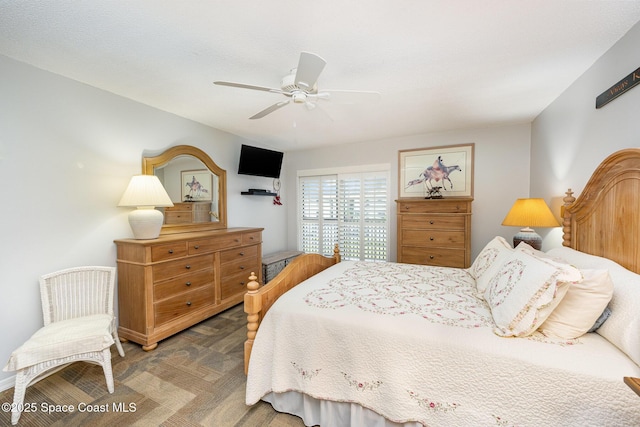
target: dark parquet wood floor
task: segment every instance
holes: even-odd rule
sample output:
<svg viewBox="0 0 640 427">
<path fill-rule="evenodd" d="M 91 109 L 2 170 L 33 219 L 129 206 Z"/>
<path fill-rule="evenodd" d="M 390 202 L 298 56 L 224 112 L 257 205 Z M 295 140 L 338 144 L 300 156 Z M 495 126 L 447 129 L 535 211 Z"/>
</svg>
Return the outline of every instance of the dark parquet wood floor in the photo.
<svg viewBox="0 0 640 427">
<path fill-rule="evenodd" d="M 269 404 L 262 402 L 248 408 L 244 401 L 246 379 L 243 372 L 243 343 L 246 337 L 245 314 L 239 305 L 161 342 L 155 350 L 146 353 L 135 343 L 123 343 L 126 356 L 122 359 L 112 345 L 112 361 L 116 392 L 109 395 L 101 366 L 81 362 L 73 364 L 28 388 L 24 402 L 36 408 L 35 412 L 23 413 L 18 425 L 23 427 L 34 426 L 174 426 L 178 427 L 201 426 L 207 427 L 244 426 L 305 426 L 300 418 L 276 412 Z M 13 402 L 13 388 L 0 393 L 0 403 Z M 2 411 L 0 415 L 0 426 L 10 425 L 10 413 Z M 65 412 L 71 405 L 75 412 Z"/>
</svg>

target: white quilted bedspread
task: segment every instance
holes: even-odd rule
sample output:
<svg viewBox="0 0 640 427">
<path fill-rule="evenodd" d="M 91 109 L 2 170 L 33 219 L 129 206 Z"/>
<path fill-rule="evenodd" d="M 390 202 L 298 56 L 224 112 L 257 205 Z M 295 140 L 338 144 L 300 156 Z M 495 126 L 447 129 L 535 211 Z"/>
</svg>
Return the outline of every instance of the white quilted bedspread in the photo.
<svg viewBox="0 0 640 427">
<path fill-rule="evenodd" d="M 551 341 L 539 334 L 526 338 L 501 338 L 493 333 L 493 323 L 488 306 L 476 296 L 474 280 L 465 270 L 391 263 L 367 263 L 346 261 L 324 271 L 291 290 L 275 303 L 262 321 L 252 352 L 245 400 L 250 406 L 270 392 L 298 391 L 319 399 L 357 403 L 395 422 L 417 421 L 427 426 L 640 426 L 640 398 L 623 383 L 623 376 L 640 376 L 640 368 L 618 349 L 594 332 L 572 341 Z"/>
</svg>

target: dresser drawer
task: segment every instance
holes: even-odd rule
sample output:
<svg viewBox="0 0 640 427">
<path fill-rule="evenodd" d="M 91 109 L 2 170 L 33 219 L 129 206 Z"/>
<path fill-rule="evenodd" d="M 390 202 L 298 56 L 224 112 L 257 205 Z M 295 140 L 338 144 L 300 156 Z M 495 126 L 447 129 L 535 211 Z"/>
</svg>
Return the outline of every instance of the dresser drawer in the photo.
<svg viewBox="0 0 640 427">
<path fill-rule="evenodd" d="M 402 221 L 402 229 L 430 229 L 453 230 L 465 230 L 466 217 L 464 216 L 421 214 L 414 215 L 404 215 L 401 217 Z"/>
<path fill-rule="evenodd" d="M 155 302 L 171 297 L 180 293 L 198 289 L 207 286 L 213 286 L 214 278 L 214 270 L 212 269 L 201 270 L 189 275 L 181 275 L 171 279 L 158 282 L 154 285 L 154 294 L 153 298 Z"/>
<path fill-rule="evenodd" d="M 261 232 L 252 232 L 250 233 L 244 233 L 242 236 L 242 243 L 243 245 L 247 245 L 259 243 L 261 242 Z"/>
<path fill-rule="evenodd" d="M 258 264 L 256 257 L 247 257 L 245 258 L 235 259 L 235 260 L 222 264 L 220 268 L 222 280 L 224 281 L 226 277 L 235 275 L 241 273 L 245 273 L 248 278 L 251 272 L 259 273 L 260 266 Z"/>
<path fill-rule="evenodd" d="M 234 275 L 232 275 L 223 277 L 221 281 L 221 298 L 222 300 L 247 291 L 246 286 L 249 281 L 249 278 L 251 271 L 243 271 Z"/>
<path fill-rule="evenodd" d="M 157 262 L 172 259 L 183 257 L 188 254 L 186 242 L 182 241 L 183 242 L 175 242 L 159 245 L 151 246 L 151 256 L 152 262 Z"/>
<path fill-rule="evenodd" d="M 186 315 L 201 308 L 209 306 L 214 303 L 215 297 L 215 291 L 213 286 L 208 286 L 203 288 L 177 295 L 154 304 L 155 310 L 155 326 L 171 321 L 180 316 Z"/>
<path fill-rule="evenodd" d="M 431 200 L 409 201 L 399 201 L 397 207 L 397 214 L 414 213 L 471 213 L 471 203 L 467 200 L 445 199 L 443 200 Z"/>
<path fill-rule="evenodd" d="M 465 235 L 464 231 L 452 231 L 430 230 L 406 230 L 402 230 L 402 244 L 406 246 L 429 247 L 442 247 L 460 249 L 465 248 Z"/>
<path fill-rule="evenodd" d="M 238 247 L 240 248 L 224 251 L 221 252 L 220 261 L 223 264 L 233 261 L 241 259 L 253 258 L 257 258 L 258 252 L 258 248 L 255 244 L 254 246 Z"/>
<path fill-rule="evenodd" d="M 402 262 L 406 263 L 427 265 L 436 266 L 442 266 L 458 268 L 465 268 L 465 251 L 461 250 L 441 248 L 430 248 L 402 247 Z"/>
<path fill-rule="evenodd" d="M 188 224 L 192 223 L 192 219 L 193 217 L 192 212 L 188 211 L 189 212 L 181 211 L 169 211 L 168 213 L 166 210 L 164 216 L 165 220 L 165 224 Z"/>
<path fill-rule="evenodd" d="M 189 257 L 174 261 L 170 261 L 154 265 L 152 268 L 154 283 L 180 275 L 194 272 L 200 270 L 209 269 L 213 268 L 214 260 L 213 254 L 206 255 Z"/>
<path fill-rule="evenodd" d="M 212 252 L 231 247 L 242 245 L 242 234 L 235 234 L 231 235 L 218 236 L 206 239 L 190 240 L 188 243 L 188 249 L 189 255 Z"/>
</svg>

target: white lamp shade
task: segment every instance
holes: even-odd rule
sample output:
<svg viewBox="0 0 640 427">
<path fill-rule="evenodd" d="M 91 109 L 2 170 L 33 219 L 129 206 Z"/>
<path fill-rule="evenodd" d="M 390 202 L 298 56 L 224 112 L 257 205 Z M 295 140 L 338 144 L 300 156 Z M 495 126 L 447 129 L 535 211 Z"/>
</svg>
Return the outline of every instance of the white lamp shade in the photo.
<svg viewBox="0 0 640 427">
<path fill-rule="evenodd" d="M 132 177 L 127 188 L 124 193 L 118 205 L 122 207 L 171 207 L 173 204 L 169 196 L 158 178 L 153 175 L 138 175 Z"/>
<path fill-rule="evenodd" d="M 154 239 L 159 236 L 163 222 L 163 214 L 154 207 L 167 207 L 174 206 L 166 191 L 157 177 L 153 175 L 138 175 L 132 177 L 129 184 L 118 205 L 125 207 L 137 207 L 137 209 L 131 212 L 128 217 L 135 239 Z"/>
</svg>

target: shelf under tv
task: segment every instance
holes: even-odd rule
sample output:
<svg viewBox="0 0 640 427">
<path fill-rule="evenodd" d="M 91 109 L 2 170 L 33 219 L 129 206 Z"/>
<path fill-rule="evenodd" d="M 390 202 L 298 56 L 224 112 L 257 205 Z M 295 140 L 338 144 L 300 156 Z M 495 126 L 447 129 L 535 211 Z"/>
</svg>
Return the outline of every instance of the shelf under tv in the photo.
<svg viewBox="0 0 640 427">
<path fill-rule="evenodd" d="M 276 193 L 265 190 L 248 189 L 250 190 L 243 192 L 240 193 L 243 195 L 249 195 L 268 196 L 274 196 L 278 195 Z"/>
</svg>

